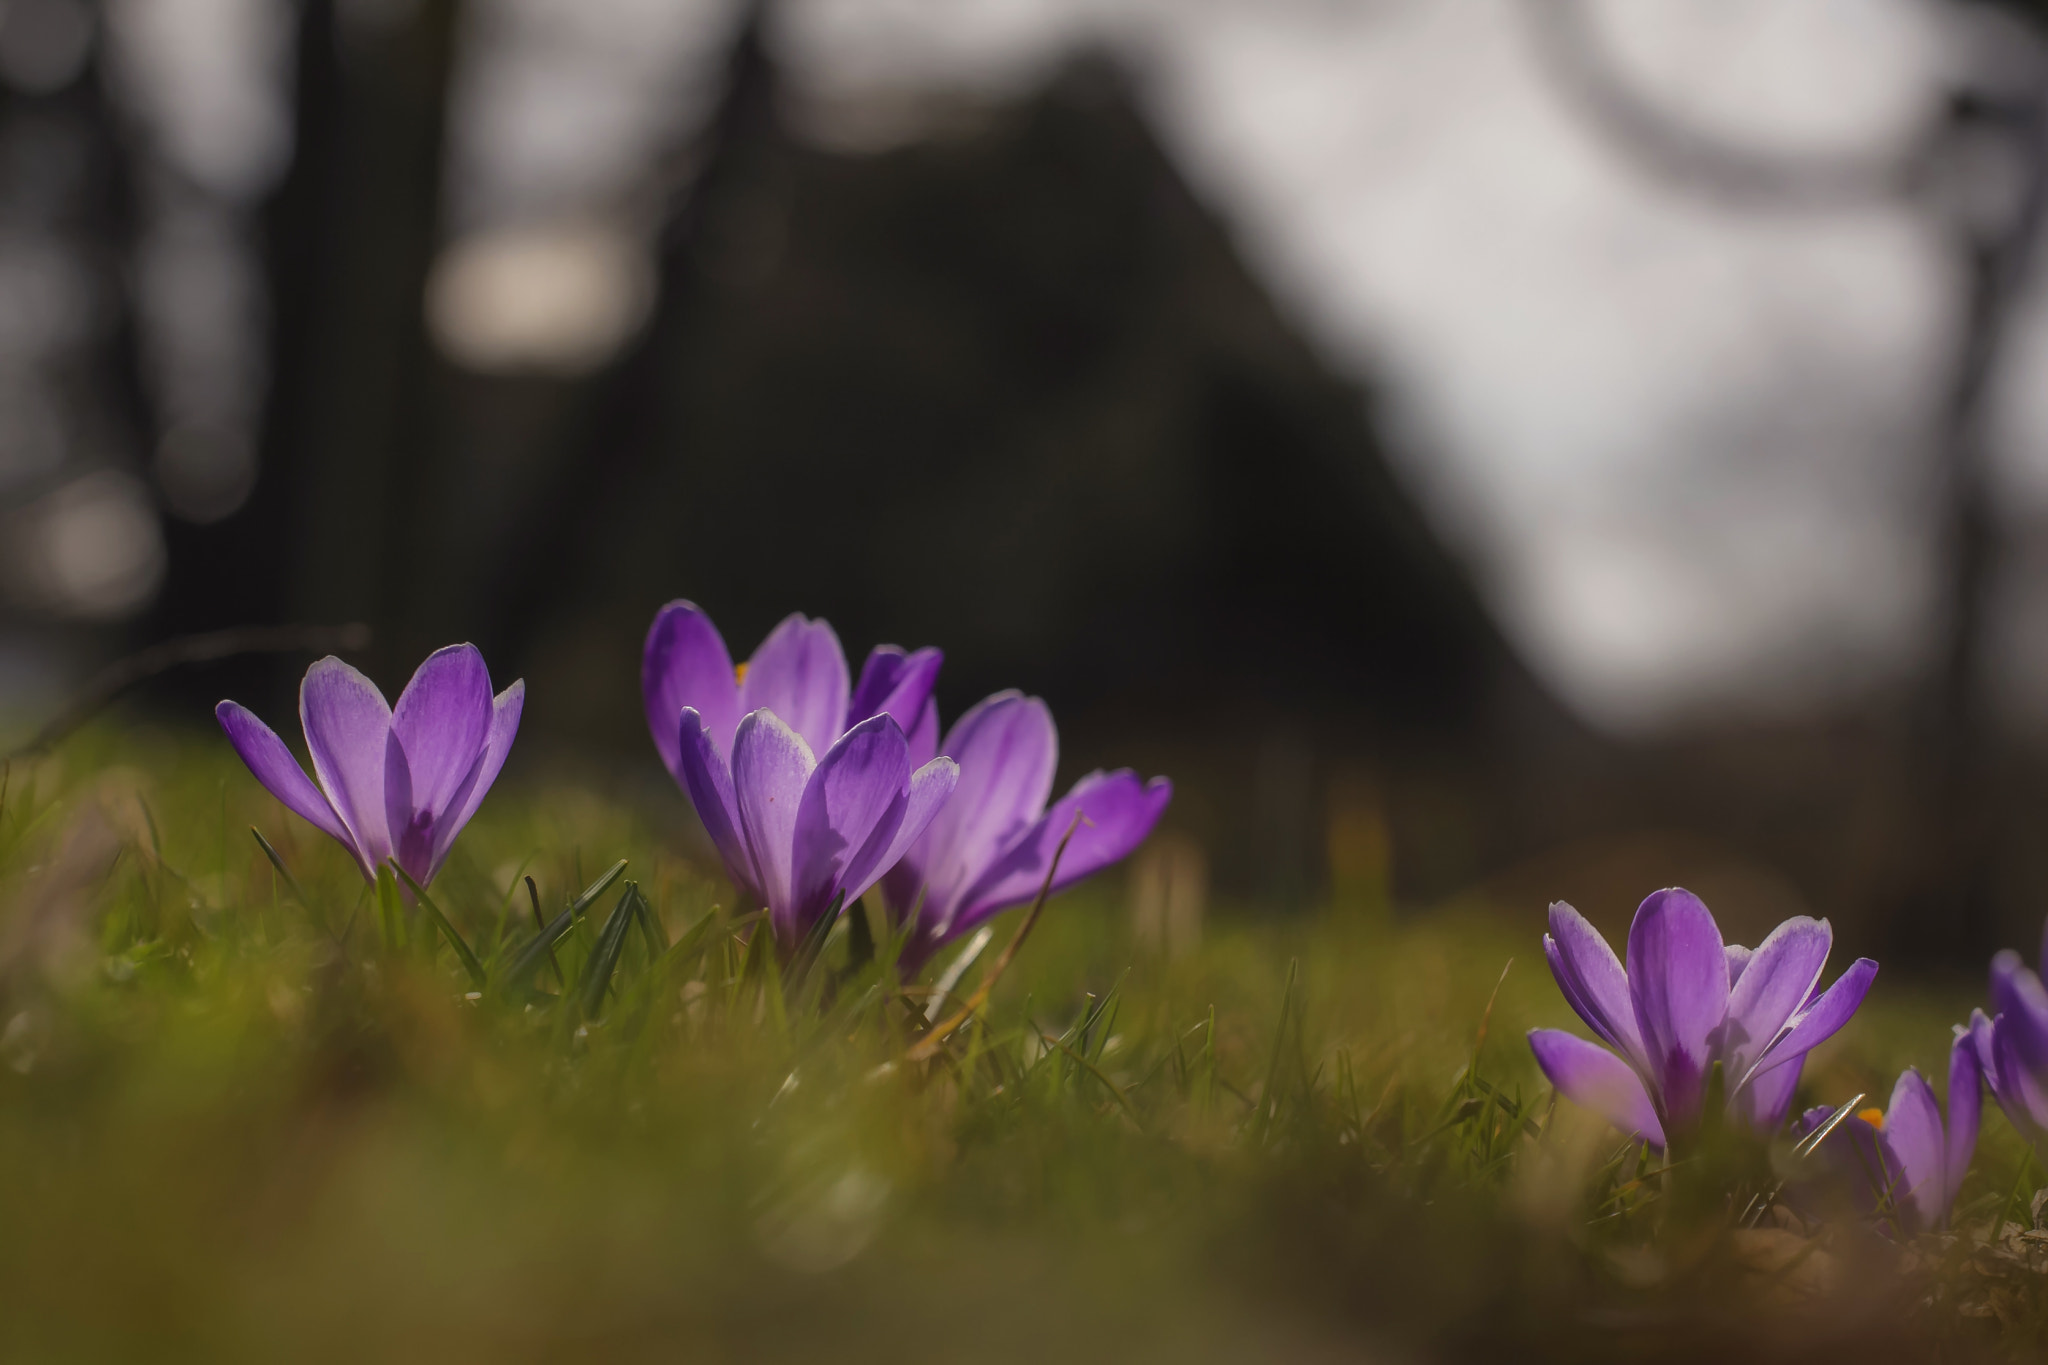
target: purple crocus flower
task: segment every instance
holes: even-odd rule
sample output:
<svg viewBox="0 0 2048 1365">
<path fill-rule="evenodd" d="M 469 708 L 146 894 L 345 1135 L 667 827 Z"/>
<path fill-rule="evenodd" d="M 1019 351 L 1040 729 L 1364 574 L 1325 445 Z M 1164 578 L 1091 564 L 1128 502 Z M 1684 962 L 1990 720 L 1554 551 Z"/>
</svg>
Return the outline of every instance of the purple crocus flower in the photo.
<svg viewBox="0 0 2048 1365">
<path fill-rule="evenodd" d="M 1861 1003 L 1878 969 L 1873 960 L 1859 959 L 1824 993 L 1817 986 L 1833 941 L 1829 922 L 1800 916 L 1780 924 L 1755 951 L 1725 943 L 1707 907 L 1692 893 L 1675 888 L 1655 892 L 1640 904 L 1628 937 L 1626 971 L 1602 936 L 1568 904 L 1551 905 L 1544 952 L 1565 999 L 1607 1047 L 1560 1030 L 1534 1029 L 1528 1038 L 1541 1068 L 1559 1092 L 1658 1148 L 1698 1126 L 1713 1064 L 1723 1067 L 1729 1113 L 1759 1133 L 1777 1129 L 1789 1108 L 1807 1052 L 1842 1028 Z"/>
<path fill-rule="evenodd" d="M 770 710 L 817 754 L 823 754 L 853 726 L 875 715 L 889 714 L 912 741 L 921 741 L 929 759 L 939 731 L 932 693 L 943 658 L 936 648 L 908 652 L 886 644 L 871 651 L 856 686 L 849 686 L 849 673 L 840 642 L 828 623 L 792 613 L 767 636 L 750 660 L 736 668 L 722 637 L 707 615 L 693 603 L 677 599 L 659 610 L 645 640 L 642 674 L 644 706 L 657 750 L 676 781 L 683 782 L 678 719 L 684 706 L 696 710 L 718 754 L 729 762 L 741 717 L 760 709 Z"/>
<path fill-rule="evenodd" d="M 487 666 L 475 646 L 464 644 L 442 648 L 423 661 L 392 708 L 369 678 L 332 655 L 314 663 L 299 690 L 301 723 L 319 785 L 308 777 L 277 734 L 241 704 L 225 700 L 216 707 L 216 717 L 253 775 L 284 805 L 347 847 L 367 880 L 391 857 L 422 886 L 430 882 L 500 772 L 518 729 L 526 688 L 519 680 L 493 698 Z"/>
<path fill-rule="evenodd" d="M 2016 1128 L 2038 1146 L 2048 1145 L 2048 994 L 2038 973 L 2027 968 L 2017 953 L 2009 950 L 2001 952 L 1992 961 L 1990 988 L 1995 1017 L 1987 1018 L 1982 1010 L 1975 1011 L 1964 1032 L 1970 1038 L 1983 1076 L 1994 1098 Z M 2044 931 L 2043 959 L 2048 962 L 2048 931 Z"/>
<path fill-rule="evenodd" d="M 1818 1153 L 1836 1179 L 1845 1183 L 1858 1207 L 1910 1234 L 1943 1228 L 1975 1149 L 1981 1111 L 1981 1068 L 1970 1032 L 1959 1027 L 1950 1057 L 1947 1124 L 1930 1085 L 1917 1069 L 1908 1069 L 1898 1078 L 1887 1110 L 1867 1109 L 1844 1119 L 1821 1143 Z M 1801 1137 L 1818 1129 L 1835 1111 L 1825 1106 L 1807 1110 L 1795 1127 Z"/>
<path fill-rule="evenodd" d="M 767 907 L 775 936 L 787 952 L 799 944 L 836 900 L 849 904 L 874 885 L 930 823 L 952 792 L 959 772 L 952 760 L 932 758 L 913 764 L 906 734 L 936 736 L 937 726 L 931 691 L 940 663 L 939 651 L 878 648 L 869 657 L 858 686 L 850 689 L 844 655 L 829 625 L 793 614 L 772 631 L 747 665 L 735 669 L 721 637 L 701 610 L 681 600 L 662 608 L 650 630 L 643 658 L 643 694 L 657 749 L 691 801 L 736 887 L 754 904 Z"/>
<path fill-rule="evenodd" d="M 960 782 L 952 800 L 882 883 L 890 908 L 899 918 L 917 907 L 917 930 L 903 950 L 902 965 L 912 971 L 945 943 L 1037 895 L 1062 839 L 1073 830 L 1051 886 L 1055 892 L 1127 856 L 1147 837 L 1172 796 L 1171 782 L 1161 776 L 1144 783 L 1130 770 L 1090 773 L 1048 808 L 1058 756 L 1058 736 L 1050 711 L 1042 700 L 1009 690 L 989 697 L 965 713 L 947 734 L 942 750 L 959 764 Z"/>
</svg>

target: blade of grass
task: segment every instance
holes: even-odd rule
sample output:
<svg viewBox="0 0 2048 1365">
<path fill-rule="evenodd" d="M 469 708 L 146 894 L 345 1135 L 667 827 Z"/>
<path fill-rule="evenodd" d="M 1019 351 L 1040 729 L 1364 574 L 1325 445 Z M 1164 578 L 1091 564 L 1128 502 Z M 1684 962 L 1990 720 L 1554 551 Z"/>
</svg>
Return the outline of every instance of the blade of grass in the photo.
<svg viewBox="0 0 2048 1365">
<path fill-rule="evenodd" d="M 488 981 L 487 973 L 469 946 L 424 888 L 409 875 L 393 858 L 388 864 L 391 870 L 410 889 L 419 905 L 432 923 L 448 941 L 474 984 L 480 989 L 486 988 Z"/>
<path fill-rule="evenodd" d="M 579 917 L 585 914 L 593 903 L 615 883 L 628 866 L 628 860 L 620 859 L 586 888 L 569 907 L 573 915 Z"/>
<path fill-rule="evenodd" d="M 313 904 L 286 865 L 278 852 L 258 829 L 251 825 L 250 831 L 255 841 L 267 859 L 282 879 L 288 891 L 307 913 L 318 930 L 325 935 L 329 930 L 325 918 Z"/>
<path fill-rule="evenodd" d="M 550 952 L 553 946 L 569 929 L 577 912 L 573 905 L 566 908 L 520 951 L 501 980 L 506 989 L 513 991 L 525 990 L 533 972 Z"/>
<path fill-rule="evenodd" d="M 537 885 L 533 877 L 528 874 L 523 880 L 528 896 L 535 927 L 537 933 L 545 933 L 548 922 L 541 909 Z M 547 953 L 547 959 L 559 989 L 567 990 L 566 978 L 550 946 Z"/>
<path fill-rule="evenodd" d="M 637 903 L 639 921 L 651 961 L 658 961 L 666 954 L 670 947 L 665 927 L 650 900 L 642 893 Z"/>
<path fill-rule="evenodd" d="M 972 996 L 957 1013 L 917 1042 L 906 1055 L 908 1061 L 928 1060 L 952 1033 L 979 1011 L 1012 961 L 1041 914 L 1059 864 L 1074 833 L 1084 816 L 1078 811 L 1057 847 L 1038 893 L 1017 932 Z"/>
<path fill-rule="evenodd" d="M 927 1022 L 936 1021 L 947 998 L 993 939 L 993 926 L 983 925 L 970 939 L 967 944 L 948 966 L 935 984 L 925 1008 Z"/>
<path fill-rule="evenodd" d="M 636 882 L 627 881 L 618 902 L 597 941 L 596 947 L 586 964 L 578 989 L 582 1012 L 586 1018 L 595 1017 L 601 1008 L 622 954 L 628 931 L 637 918 L 642 897 Z"/>
</svg>

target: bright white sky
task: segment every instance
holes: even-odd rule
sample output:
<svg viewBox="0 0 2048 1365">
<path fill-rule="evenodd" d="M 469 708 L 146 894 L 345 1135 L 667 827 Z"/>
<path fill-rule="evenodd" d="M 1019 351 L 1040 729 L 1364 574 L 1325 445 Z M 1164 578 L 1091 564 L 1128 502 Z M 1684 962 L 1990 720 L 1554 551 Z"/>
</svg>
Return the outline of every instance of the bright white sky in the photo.
<svg viewBox="0 0 2048 1365">
<path fill-rule="evenodd" d="M 813 88 L 846 93 L 931 82 L 1020 89 L 1084 37 L 1129 54 L 1184 168 L 1235 227 L 1248 256 L 1340 368 L 1384 384 L 1404 462 L 1441 524 L 1478 563 L 1497 608 L 1533 663 L 1589 716 L 1625 728 L 1712 703 L 1779 706 L 1904 666 L 1922 627 L 1925 574 L 1915 455 L 1948 308 L 1943 259 L 1907 212 L 1791 217 L 1735 211 L 1675 194 L 1633 170 L 1562 103 L 1531 49 L 1523 0 L 1094 0 L 805 0 L 794 8 L 789 49 Z M 1616 50 L 1663 102 L 1714 129 L 1772 146 L 1870 151 L 1910 130 L 1933 98 L 1949 46 L 1926 8 L 1899 0 L 1630 0 L 1606 6 Z"/>
<path fill-rule="evenodd" d="M 939 91 L 993 99 L 1028 91 L 1079 45 L 1111 49 L 1137 72 L 1162 137 L 1261 275 L 1337 368 L 1380 387 L 1382 423 L 1438 525 L 1472 558 L 1500 615 L 1533 664 L 1585 715 L 1616 728 L 1639 728 L 1706 706 L 1774 710 L 1899 679 L 1926 633 L 1928 465 L 1924 434 L 1940 377 L 1951 295 L 1947 261 L 1925 221 L 1903 208 L 1782 216 L 1688 198 L 1641 175 L 1562 103 L 1533 52 L 1526 0 L 783 0 L 775 40 L 826 131 L 873 140 L 873 110 Z M 452 228 L 477 233 L 618 214 L 649 159 L 710 106 L 736 9 L 730 0 L 474 0 L 450 143 Z M 1771 147 L 1872 152 L 1918 127 L 1966 48 L 1954 7 L 1931 0 L 1603 0 L 1599 8 L 1622 64 L 1665 105 L 1724 135 Z M 2039 309 L 2002 401 L 2007 507 L 2027 517 L 2048 501 L 2048 309 Z M 2039 666 L 2013 682 L 2048 696 L 2048 583 L 2021 593 L 2009 636 L 2038 640 Z M 274 0 L 151 0 L 212 15 L 259 11 Z M 218 114 L 220 73 L 200 71 Z"/>
</svg>

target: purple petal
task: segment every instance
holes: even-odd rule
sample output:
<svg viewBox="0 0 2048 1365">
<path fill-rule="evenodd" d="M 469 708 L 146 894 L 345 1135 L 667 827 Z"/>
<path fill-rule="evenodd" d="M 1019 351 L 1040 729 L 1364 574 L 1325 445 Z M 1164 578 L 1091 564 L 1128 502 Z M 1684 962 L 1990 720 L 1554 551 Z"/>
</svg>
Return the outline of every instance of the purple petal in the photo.
<svg viewBox="0 0 2048 1365">
<path fill-rule="evenodd" d="M 1991 969 L 1991 995 L 1993 1012 L 2004 1020 L 2000 1027 L 2009 1035 L 2017 1056 L 2029 1072 L 2048 1072 L 2048 993 L 2037 974 L 2023 965 L 2017 954 L 2007 950 L 1994 957 Z"/>
<path fill-rule="evenodd" d="M 243 761 L 262 785 L 285 806 L 345 846 L 369 876 L 373 876 L 339 816 L 272 729 L 239 703 L 223 700 L 216 708 L 216 717 Z"/>
<path fill-rule="evenodd" d="M 1768 1048 L 1755 1069 L 1758 1075 L 1804 1055 L 1825 1041 L 1846 1024 L 1860 1006 L 1874 980 L 1879 966 L 1872 960 L 1865 958 L 1856 961 L 1821 995 L 1796 1015 L 1788 1032 Z"/>
<path fill-rule="evenodd" d="M 868 866 L 896 834 L 907 802 L 910 771 L 904 738 L 891 716 L 878 713 L 854 727 L 825 753 L 803 789 L 793 833 L 792 911 L 798 935 L 808 932 L 816 917 L 827 909 L 850 866 L 864 859 Z"/>
<path fill-rule="evenodd" d="M 1754 954 L 1745 946 L 1730 943 L 1726 947 L 1731 993 L 1739 981 Z"/>
<path fill-rule="evenodd" d="M 684 707 L 679 720 L 679 780 L 735 886 L 756 909 L 765 903 L 761 877 L 743 832 L 737 800 L 729 771 L 696 709 Z"/>
<path fill-rule="evenodd" d="M 1803 1139 L 1808 1136 L 1835 1112 L 1834 1107 L 1823 1105 L 1811 1107 L 1804 1111 L 1791 1130 L 1791 1137 L 1795 1140 Z"/>
<path fill-rule="evenodd" d="M 1966 1025 L 1957 1027 L 1958 1041 L 1966 1038 L 1976 1059 L 1982 1083 L 1998 1106 L 2010 1116 L 2014 1111 L 2018 1101 L 2008 1099 L 1998 1075 L 1994 1047 L 1995 1041 L 1994 1022 L 1980 1009 L 1975 1009 Z"/>
<path fill-rule="evenodd" d="M 386 808 L 387 747 L 391 736 L 391 713 L 380 691 L 360 672 L 331 655 L 314 663 L 302 683 L 300 699 L 302 722 L 316 775 L 333 808 L 349 830 L 360 857 L 373 870 L 393 853 Z"/>
<path fill-rule="evenodd" d="M 669 772 L 681 782 L 678 717 L 685 706 L 696 710 L 722 763 L 730 756 L 733 734 L 742 713 L 734 667 L 726 644 L 706 614 L 691 602 L 677 599 L 659 610 L 645 640 L 642 668 L 643 702 L 655 746 Z"/>
<path fill-rule="evenodd" d="M 1946 1175 L 1943 1128 L 1940 1110 L 1931 1087 L 1916 1069 L 1909 1069 L 1900 1075 L 1892 1094 L 1882 1130 L 1884 1145 L 1889 1149 L 1896 1178 L 1890 1192 L 1894 1206 L 1900 1209 L 1909 1228 L 1920 1230 L 1935 1227 L 1945 1214 L 1944 1188 Z"/>
<path fill-rule="evenodd" d="M 1536 1060 L 1551 1084 L 1565 1097 L 1603 1117 L 1620 1130 L 1637 1135 L 1654 1147 L 1665 1147 L 1664 1129 L 1640 1077 L 1623 1059 L 1596 1044 L 1560 1030 L 1538 1029 L 1527 1035 Z"/>
<path fill-rule="evenodd" d="M 849 697 L 848 671 L 840 644 L 828 623 L 793 614 L 779 624 L 753 654 L 740 689 L 740 709 L 747 714 L 765 707 L 805 741 L 813 756 L 826 752 L 843 732 Z"/>
<path fill-rule="evenodd" d="M 1829 923 L 1802 916 L 1782 922 L 1758 947 L 1730 993 L 1720 1037 L 1720 1055 L 1731 1085 L 1739 1085 L 1811 995 L 1825 966 L 1833 937 Z"/>
<path fill-rule="evenodd" d="M 1993 1022 L 1981 1009 L 1974 1009 L 1967 1024 L 1957 1028 L 1959 1036 L 1967 1035 L 1970 1039 L 1978 1061 L 1980 1072 L 1987 1086 L 1992 1083 L 1993 1063 L 1992 1043 L 1993 1039 Z"/>
<path fill-rule="evenodd" d="M 448 810 L 437 820 L 429 878 L 438 871 L 460 832 L 473 817 L 501 771 L 514 741 L 523 712 L 525 689 L 523 680 L 516 681 L 494 698 L 484 749 L 469 781 Z"/>
<path fill-rule="evenodd" d="M 798 931 L 793 896 L 793 866 L 795 833 L 802 797 L 817 763 L 802 737 L 770 710 L 760 709 L 743 718 L 735 733 L 732 767 L 732 786 L 746 844 L 778 938 L 793 944 Z"/>
<path fill-rule="evenodd" d="M 1782 1124 L 1795 1096 L 1804 1061 L 1794 1061 L 1784 1066 L 1767 1069 L 1736 1088 L 1730 1096 L 1729 1110 L 1751 1131 L 1767 1136 L 1776 1132 Z"/>
<path fill-rule="evenodd" d="M 1967 1030 L 1959 1029 L 1951 1050 L 1948 1086 L 1948 1110 L 1945 1141 L 1941 1217 L 1945 1219 L 1956 1198 L 1973 1156 L 1981 1120 L 1981 1071 L 1975 1042 Z"/>
<path fill-rule="evenodd" d="M 957 788 L 959 767 L 949 758 L 939 756 L 911 773 L 907 799 L 893 835 L 887 845 L 855 862 L 846 872 L 848 901 L 863 894 L 903 857 L 905 851 L 926 829 Z"/>
<path fill-rule="evenodd" d="M 1551 970 L 1568 1002 L 1595 1033 L 1641 1069 L 1648 1065 L 1622 965 L 1600 932 L 1568 903 L 1552 902 L 1548 914 L 1550 933 L 1545 936 L 1545 951 Z"/>
<path fill-rule="evenodd" d="M 413 809 L 436 817 L 452 805 L 458 789 L 465 784 L 486 744 L 493 714 L 493 701 L 488 670 L 480 653 L 472 645 L 462 644 L 438 650 L 421 664 L 391 710 L 391 733 L 404 755 L 411 783 Z"/>
<path fill-rule="evenodd" d="M 1688 891 L 1673 888 L 1653 893 L 1639 906 L 1629 936 L 1625 971 L 1651 1077 L 1662 1096 L 1665 1116 L 1682 1127 L 1698 1116 L 1712 1051 L 1711 1039 L 1725 1017 L 1729 996 L 1727 955 L 1717 926 L 1704 904 Z"/>
<path fill-rule="evenodd" d="M 2032 1139 L 2048 1130 L 2048 1094 L 2044 1094 L 2040 1077 L 2027 1066 L 2017 1047 L 2010 1016 L 2001 1015 L 1992 1022 L 1992 1044 L 1994 1087 L 2002 1108 L 2014 1125 Z"/>
<path fill-rule="evenodd" d="M 1127 856 L 1146 839 L 1171 800 L 1172 783 L 1161 776 L 1144 783 L 1127 768 L 1113 773 L 1090 773 L 1057 802 L 970 887 L 953 919 L 942 924 L 945 935 L 961 934 L 1003 910 L 1033 900 L 1045 882 L 1047 868 L 1058 858 L 1049 893 L 1056 893 Z M 1063 839 L 1068 840 L 1063 855 L 1059 849 Z"/>
<path fill-rule="evenodd" d="M 964 907 L 966 894 L 1008 848 L 1017 842 L 1044 813 L 1057 765 L 1058 739 L 1051 713 L 1042 701 L 1011 691 L 989 696 L 964 714 L 947 735 L 942 750 L 959 765 L 960 776 L 952 797 L 905 860 L 906 869 L 925 885 L 926 900 L 921 916 L 928 924 L 944 925 L 953 921 Z"/>
<path fill-rule="evenodd" d="M 851 698 L 843 726 L 848 729 L 871 716 L 888 713 L 908 737 L 929 707 L 944 657 L 938 649 L 927 647 L 908 654 L 899 647 L 885 644 L 871 651 Z"/>
</svg>

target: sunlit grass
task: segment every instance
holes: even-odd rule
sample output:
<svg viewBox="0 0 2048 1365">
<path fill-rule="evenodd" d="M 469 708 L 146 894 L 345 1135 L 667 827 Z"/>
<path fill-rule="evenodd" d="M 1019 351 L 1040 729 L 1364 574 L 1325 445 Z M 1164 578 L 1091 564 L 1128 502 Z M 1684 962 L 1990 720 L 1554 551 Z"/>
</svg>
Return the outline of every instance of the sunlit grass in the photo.
<svg viewBox="0 0 2048 1365">
<path fill-rule="evenodd" d="M 785 972 L 691 854 L 681 803 L 640 807 L 568 782 L 496 791 L 430 893 L 452 936 L 392 888 L 382 907 L 340 850 L 279 810 L 216 743 L 101 730 L 8 775 L 0 834 L 0 1346 L 9 1358 L 375 1359 L 1447 1359 L 1906 1358 L 2039 1348 L 2042 1293 L 2028 1271 L 1971 1264 L 1971 1240 L 2028 1211 L 2037 1173 L 1997 1116 L 1962 1199 L 1964 1242 L 1924 1244 L 1909 1263 L 1876 1239 L 1838 1229 L 1815 1239 L 1769 1207 L 1788 1153 L 1713 1141 L 1671 1171 L 1551 1097 L 1520 1039 L 1529 1026 L 1574 1025 L 1542 966 L 1540 906 L 1473 907 L 1388 921 L 1335 910 L 1275 919 L 1226 907 L 1195 952 L 1171 962 L 1135 948 L 1115 874 L 1051 904 L 980 1017 L 917 1062 L 926 1002 L 897 988 L 885 934 L 868 962 L 842 928 L 807 971 Z M 1812 1060 L 1801 1102 L 1884 1096 L 1901 1064 L 1940 1074 L 1950 1024 L 1974 1004 L 1884 976 L 1862 1017 Z M 628 866 L 540 952 L 540 930 L 619 859 Z M 959 990 L 969 992 L 1022 918 L 1016 912 Z"/>
</svg>

